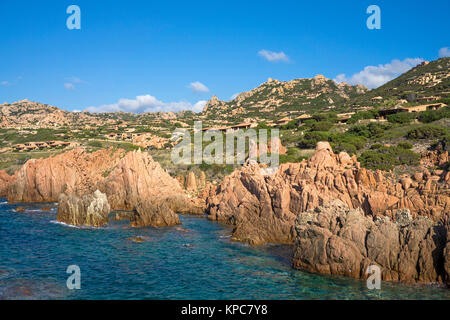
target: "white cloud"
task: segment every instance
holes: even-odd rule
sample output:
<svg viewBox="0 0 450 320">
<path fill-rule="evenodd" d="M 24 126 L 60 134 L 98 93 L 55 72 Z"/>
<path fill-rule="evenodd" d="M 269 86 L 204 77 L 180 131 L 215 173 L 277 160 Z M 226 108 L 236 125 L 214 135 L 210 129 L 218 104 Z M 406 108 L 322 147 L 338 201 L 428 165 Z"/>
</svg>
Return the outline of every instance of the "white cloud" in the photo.
<svg viewBox="0 0 450 320">
<path fill-rule="evenodd" d="M 440 59 L 442 57 L 450 57 L 450 47 L 444 47 L 439 50 L 439 55 Z"/>
<path fill-rule="evenodd" d="M 86 82 L 77 77 L 72 77 L 68 77 L 64 79 L 68 82 L 64 83 L 64 87 L 68 90 L 75 90 L 75 84 L 86 84 Z"/>
<path fill-rule="evenodd" d="M 64 87 L 68 90 L 74 90 L 75 88 L 75 86 L 71 83 L 64 83 Z"/>
<path fill-rule="evenodd" d="M 393 79 L 424 61 L 423 59 L 419 58 L 407 58 L 402 61 L 396 59 L 387 64 L 375 66 L 366 66 L 363 70 L 348 77 L 344 74 L 337 75 L 334 81 L 339 82 L 345 81 L 346 82 L 353 85 L 360 84 L 364 85 L 370 89 L 378 87 Z"/>
<path fill-rule="evenodd" d="M 289 62 L 290 60 L 288 56 L 283 52 L 276 52 L 270 51 L 263 49 L 258 52 L 258 55 L 262 57 L 268 61 L 273 62 L 278 62 L 280 61 L 285 62 Z"/>
<path fill-rule="evenodd" d="M 1 80 L 0 85 L 7 86 L 11 84 L 7 81 L 2 81 Z"/>
<path fill-rule="evenodd" d="M 209 92 L 209 89 L 202 83 L 198 81 L 197 81 L 189 84 L 188 88 L 191 88 L 193 92 L 200 93 L 204 93 Z"/>
<path fill-rule="evenodd" d="M 84 83 L 86 82 L 77 77 L 73 77 L 73 76 L 71 77 L 67 77 L 66 80 L 72 83 L 78 84 L 80 83 Z"/>
<path fill-rule="evenodd" d="M 121 99 L 116 103 L 107 105 L 103 105 L 98 107 L 93 106 L 86 108 L 88 111 L 97 113 L 102 112 L 114 112 L 118 111 L 139 113 L 146 112 L 160 112 L 158 111 L 166 112 L 170 111 L 174 112 L 186 110 L 191 110 L 195 112 L 201 112 L 206 102 L 205 100 L 201 100 L 194 104 L 185 101 L 175 102 L 164 102 L 157 99 L 153 96 L 148 94 L 146 95 L 137 96 L 136 99 Z"/>
</svg>

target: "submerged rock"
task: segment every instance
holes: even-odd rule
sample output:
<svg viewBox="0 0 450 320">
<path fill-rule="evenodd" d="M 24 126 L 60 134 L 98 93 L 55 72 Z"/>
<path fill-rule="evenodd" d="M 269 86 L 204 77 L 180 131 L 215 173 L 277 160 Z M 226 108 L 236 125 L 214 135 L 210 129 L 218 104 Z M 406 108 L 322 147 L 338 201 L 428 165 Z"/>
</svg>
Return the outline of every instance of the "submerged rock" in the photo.
<svg viewBox="0 0 450 320">
<path fill-rule="evenodd" d="M 100 227 L 106 225 L 108 221 L 108 215 L 110 211 L 110 206 L 106 195 L 97 190 L 91 195 L 85 195 L 81 197 L 72 194 L 68 196 L 64 194 L 60 194 L 57 216 L 57 221 L 76 226 L 87 226 Z"/>
<path fill-rule="evenodd" d="M 301 213 L 296 220 L 295 224 L 296 238 L 292 264 L 294 268 L 322 274 L 340 275 L 357 278 L 366 278 L 367 268 L 371 265 L 376 265 L 380 267 L 382 280 L 391 281 L 435 283 L 443 283 L 448 281 L 444 269 L 445 254 L 444 250 L 447 241 L 448 231 L 442 223 L 435 223 L 427 217 L 420 217 L 416 219 L 410 219 L 405 211 L 398 213 L 399 220 L 395 222 L 386 217 L 374 219 L 365 215 L 361 208 L 351 209 L 341 201 L 335 200 L 325 205 Z"/>
</svg>

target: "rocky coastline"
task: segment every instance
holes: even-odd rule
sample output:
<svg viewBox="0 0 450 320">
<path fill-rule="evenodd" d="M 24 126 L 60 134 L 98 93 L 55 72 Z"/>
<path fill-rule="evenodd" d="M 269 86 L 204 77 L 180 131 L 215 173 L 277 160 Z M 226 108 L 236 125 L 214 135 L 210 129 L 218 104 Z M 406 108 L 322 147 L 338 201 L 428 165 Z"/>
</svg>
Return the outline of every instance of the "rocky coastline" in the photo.
<svg viewBox="0 0 450 320">
<path fill-rule="evenodd" d="M 0 170 L 0 194 L 12 202 L 59 202 L 57 220 L 68 224 L 100 227 L 108 223 L 108 213 L 118 210 L 126 210 L 132 227 L 162 227 L 180 224 L 177 213 L 205 215 L 209 220 L 223 222 L 233 226 L 232 239 L 258 245 L 269 243 L 294 244 L 293 268 L 321 274 L 338 275 L 364 279 L 368 265 L 375 264 L 382 268 L 382 280 L 412 283 L 449 283 L 450 258 L 449 229 L 450 196 L 449 192 L 450 176 L 447 170 L 430 169 L 423 165 L 418 171 L 398 176 L 379 170 L 374 172 L 361 167 L 357 159 L 344 152 L 335 154 L 328 142 L 319 142 L 312 157 L 299 163 L 283 163 L 274 174 L 266 175 L 258 164 L 249 162 L 228 176 L 217 186 L 211 185 L 201 173 L 199 179 L 191 172 L 185 177 L 171 177 L 147 152 L 104 149 L 91 153 L 77 149 L 46 159 L 28 160 L 12 177 Z M 428 155 L 428 162 L 448 163 L 448 153 Z"/>
</svg>

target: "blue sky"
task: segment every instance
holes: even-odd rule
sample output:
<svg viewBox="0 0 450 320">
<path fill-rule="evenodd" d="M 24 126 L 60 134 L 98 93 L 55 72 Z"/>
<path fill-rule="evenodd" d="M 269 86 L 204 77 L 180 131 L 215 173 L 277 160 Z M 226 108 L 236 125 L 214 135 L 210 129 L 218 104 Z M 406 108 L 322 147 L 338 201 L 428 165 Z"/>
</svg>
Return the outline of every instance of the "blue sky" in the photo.
<svg viewBox="0 0 450 320">
<path fill-rule="evenodd" d="M 175 110 L 190 108 L 200 109 L 201 105 L 215 93 L 222 100 L 229 100 L 232 95 L 256 87 L 270 77 L 281 80 L 312 77 L 317 74 L 353 83 L 362 82 L 373 87 L 412 66 L 422 60 L 436 60 L 440 55 L 448 55 L 450 43 L 448 15 L 450 11 L 450 1 L 329 1 L 156 1 L 44 0 L 36 1 L 0 0 L 0 103 L 27 99 L 57 106 L 69 110 L 128 110 L 132 111 Z M 75 4 L 81 8 L 81 30 L 68 30 L 66 26 L 67 6 Z M 381 10 L 381 30 L 369 30 L 366 25 L 367 6 L 377 4 Z"/>
</svg>

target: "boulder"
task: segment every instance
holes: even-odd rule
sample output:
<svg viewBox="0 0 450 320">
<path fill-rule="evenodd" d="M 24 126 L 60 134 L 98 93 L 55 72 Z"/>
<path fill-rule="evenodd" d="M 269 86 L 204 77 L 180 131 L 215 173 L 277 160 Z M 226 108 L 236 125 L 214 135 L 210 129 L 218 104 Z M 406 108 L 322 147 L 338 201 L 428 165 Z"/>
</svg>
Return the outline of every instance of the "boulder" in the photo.
<svg viewBox="0 0 450 320">
<path fill-rule="evenodd" d="M 141 201 L 137 203 L 134 209 L 130 219 L 130 225 L 134 227 L 142 227 L 146 226 L 159 227 L 171 226 L 181 224 L 178 215 L 171 210 L 167 204 L 163 203 L 153 203 L 149 201 Z"/>
<path fill-rule="evenodd" d="M 63 194 L 60 195 L 59 199 L 57 215 L 57 221 L 76 226 L 86 226 L 101 227 L 107 224 L 108 220 L 108 215 L 110 211 L 110 206 L 106 195 L 97 190 L 92 194 L 79 197 L 73 194 L 69 195 Z"/>
<path fill-rule="evenodd" d="M 296 237 L 292 262 L 294 268 L 316 273 L 346 276 L 363 279 L 367 277 L 366 270 L 371 265 L 376 265 L 380 267 L 382 280 L 391 281 L 433 283 L 444 283 L 446 279 L 444 268 L 445 254 L 444 250 L 447 240 L 448 231 L 441 222 L 435 223 L 427 217 L 412 219 L 407 211 L 398 212 L 396 222 L 392 221 L 387 217 L 379 217 L 373 218 L 365 215 L 361 208 L 351 209 L 340 200 L 334 200 L 325 205 L 300 213 L 295 223 L 295 229 Z"/>
</svg>

